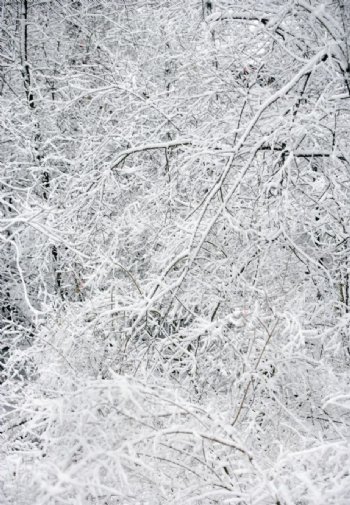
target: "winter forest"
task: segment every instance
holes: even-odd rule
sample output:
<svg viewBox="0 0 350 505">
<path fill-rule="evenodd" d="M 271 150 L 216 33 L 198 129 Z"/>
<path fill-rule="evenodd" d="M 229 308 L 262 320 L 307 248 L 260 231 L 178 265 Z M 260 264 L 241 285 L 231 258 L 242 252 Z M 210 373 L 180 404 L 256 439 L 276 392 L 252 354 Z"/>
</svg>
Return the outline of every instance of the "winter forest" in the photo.
<svg viewBox="0 0 350 505">
<path fill-rule="evenodd" d="M 0 505 L 349 505 L 350 494 L 350 0 L 0 0 Z"/>
</svg>

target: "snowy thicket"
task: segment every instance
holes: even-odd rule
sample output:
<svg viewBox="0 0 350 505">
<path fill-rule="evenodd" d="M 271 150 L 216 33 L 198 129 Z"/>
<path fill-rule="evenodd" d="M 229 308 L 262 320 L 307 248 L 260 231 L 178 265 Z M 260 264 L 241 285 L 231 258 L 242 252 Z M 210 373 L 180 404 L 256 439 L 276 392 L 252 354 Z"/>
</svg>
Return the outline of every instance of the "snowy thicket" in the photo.
<svg viewBox="0 0 350 505">
<path fill-rule="evenodd" d="M 0 162 L 0 503 L 6 505 L 222 505 L 348 505 L 350 498 L 350 252 L 350 2 L 341 0 L 1 0 Z"/>
</svg>

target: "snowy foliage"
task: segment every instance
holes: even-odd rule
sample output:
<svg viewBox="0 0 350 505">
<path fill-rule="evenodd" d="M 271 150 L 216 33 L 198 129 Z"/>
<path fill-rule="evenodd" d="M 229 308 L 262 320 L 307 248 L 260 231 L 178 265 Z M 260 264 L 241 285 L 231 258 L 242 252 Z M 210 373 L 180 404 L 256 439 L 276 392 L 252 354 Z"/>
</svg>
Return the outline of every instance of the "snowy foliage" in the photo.
<svg viewBox="0 0 350 505">
<path fill-rule="evenodd" d="M 1 7 L 0 162 L 0 503 L 6 505 L 214 505 L 348 505 L 350 497 L 350 261 L 349 257 L 350 225 L 350 4 L 345 0 L 66 0 L 3 0 Z"/>
</svg>

